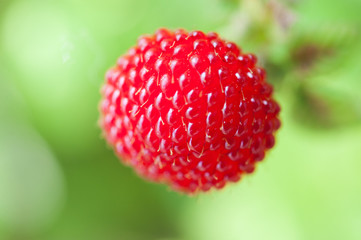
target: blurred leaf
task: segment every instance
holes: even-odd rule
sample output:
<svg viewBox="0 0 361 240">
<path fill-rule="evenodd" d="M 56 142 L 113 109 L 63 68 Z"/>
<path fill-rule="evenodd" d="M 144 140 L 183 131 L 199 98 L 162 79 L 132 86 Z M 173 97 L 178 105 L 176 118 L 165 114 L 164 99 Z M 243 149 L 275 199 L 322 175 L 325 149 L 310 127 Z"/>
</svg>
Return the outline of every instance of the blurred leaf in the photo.
<svg viewBox="0 0 361 240">
<path fill-rule="evenodd" d="M 11 235 L 25 235 L 44 230 L 44 227 L 49 226 L 59 212 L 64 198 L 64 181 L 61 169 L 56 160 L 42 139 L 29 126 L 1 121 L 0 124 L 0 195 L 0 223 L 11 229 Z"/>
<path fill-rule="evenodd" d="M 306 30 L 300 30 L 293 35 L 293 39 L 289 47 L 290 53 L 290 61 L 294 63 L 296 70 L 304 73 L 310 72 L 315 75 L 315 71 L 319 71 L 331 69 L 342 66 L 342 65 L 352 48 L 359 36 L 356 33 L 356 29 L 347 25 L 334 25 L 323 25 L 315 27 L 310 27 Z"/>
</svg>

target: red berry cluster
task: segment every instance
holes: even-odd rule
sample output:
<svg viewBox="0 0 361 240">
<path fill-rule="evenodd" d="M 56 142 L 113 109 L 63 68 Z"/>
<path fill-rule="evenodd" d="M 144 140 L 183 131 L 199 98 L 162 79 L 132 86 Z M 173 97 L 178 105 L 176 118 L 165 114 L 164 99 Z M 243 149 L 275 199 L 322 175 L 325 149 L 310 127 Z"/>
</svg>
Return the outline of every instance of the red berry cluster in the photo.
<svg viewBox="0 0 361 240">
<path fill-rule="evenodd" d="M 221 40 L 216 33 L 205 34 L 200 31 L 187 32 L 183 30 L 171 31 L 161 28 L 153 35 L 140 37 L 138 44 L 117 60 L 117 65 L 107 72 L 105 84 L 102 89 L 101 114 L 101 126 L 108 142 L 124 162 L 135 168 L 139 175 L 151 180 L 168 184 L 175 190 L 190 193 L 208 190 L 213 187 L 220 189 L 228 182 L 237 182 L 243 174 L 254 172 L 255 164 L 264 158 L 266 150 L 272 148 L 275 142 L 274 133 L 281 125 L 277 117 L 280 110 L 279 106 L 272 98 L 272 88 L 265 80 L 265 70 L 256 66 L 256 57 L 251 54 L 244 54 L 234 43 Z"/>
</svg>

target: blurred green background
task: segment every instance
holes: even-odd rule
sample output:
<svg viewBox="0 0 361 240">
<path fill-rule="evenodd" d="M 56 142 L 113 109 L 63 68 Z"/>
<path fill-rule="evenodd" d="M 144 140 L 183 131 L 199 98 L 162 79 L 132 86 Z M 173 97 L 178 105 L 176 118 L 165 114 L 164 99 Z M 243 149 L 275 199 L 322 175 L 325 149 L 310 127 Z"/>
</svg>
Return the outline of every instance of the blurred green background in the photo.
<svg viewBox="0 0 361 240">
<path fill-rule="evenodd" d="M 114 240 L 181 240 L 336 239 L 361 239 L 361 18 L 361 0 L 286 0 L 282 1 L 242 0 L 97 0 L 93 1 L 73 0 L 54 1 L 48 0 L 0 0 L 0 240 L 83 240 L 107 239 Z M 282 127 L 278 134 L 276 147 L 270 152 L 254 174 L 222 190 L 190 197 L 169 191 L 166 186 L 148 183 L 138 178 L 131 169 L 122 165 L 102 138 L 97 126 L 99 93 L 106 69 L 113 65 L 118 57 L 134 44 L 139 35 L 153 32 L 160 27 L 219 32 L 223 38 L 237 42 L 247 52 L 254 52 L 268 72 L 268 79 L 275 87 L 276 96 L 282 107 Z"/>
</svg>

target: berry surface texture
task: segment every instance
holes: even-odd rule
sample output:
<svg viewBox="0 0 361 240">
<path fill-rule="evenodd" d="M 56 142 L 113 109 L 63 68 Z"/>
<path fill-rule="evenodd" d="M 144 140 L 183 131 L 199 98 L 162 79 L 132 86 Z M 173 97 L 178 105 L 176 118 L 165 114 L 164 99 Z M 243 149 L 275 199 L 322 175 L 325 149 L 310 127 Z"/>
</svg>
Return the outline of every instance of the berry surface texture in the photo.
<svg viewBox="0 0 361 240">
<path fill-rule="evenodd" d="M 280 124 L 278 116 L 280 108 L 272 96 L 272 86 L 266 82 L 266 75 L 264 70 L 256 65 L 257 59 L 254 55 L 244 53 L 234 43 L 225 41 L 215 33 L 206 34 L 200 31 L 187 32 L 183 30 L 172 31 L 165 29 L 158 29 L 155 34 L 140 37 L 136 46 L 131 48 L 127 53 L 119 58 L 115 66 L 107 72 L 105 82 L 102 88 L 102 99 L 100 105 L 100 124 L 107 142 L 112 146 L 122 162 L 133 167 L 138 174 L 148 180 L 167 184 L 176 191 L 192 194 L 223 188 L 227 183 L 239 181 L 241 177 L 254 171 L 256 164 L 264 159 L 266 152 L 275 145 L 274 135 Z"/>
</svg>

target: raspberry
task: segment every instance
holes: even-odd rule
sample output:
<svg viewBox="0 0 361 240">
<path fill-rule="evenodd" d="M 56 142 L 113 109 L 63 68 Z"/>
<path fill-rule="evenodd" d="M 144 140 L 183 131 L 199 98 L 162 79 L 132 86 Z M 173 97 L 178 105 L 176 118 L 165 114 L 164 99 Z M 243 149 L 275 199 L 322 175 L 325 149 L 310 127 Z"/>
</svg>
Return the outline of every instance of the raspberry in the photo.
<svg viewBox="0 0 361 240">
<path fill-rule="evenodd" d="M 124 163 L 132 166 L 140 176 L 152 181 L 166 183 L 174 190 L 190 194 L 215 188 L 220 189 L 228 182 L 237 182 L 242 175 L 253 172 L 257 163 L 263 159 L 267 150 L 273 147 L 275 142 L 274 134 L 281 124 L 277 117 L 280 110 L 279 106 L 272 97 L 272 86 L 265 81 L 265 70 L 256 66 L 257 58 L 251 54 L 244 54 L 234 43 L 221 40 L 216 33 L 205 34 L 200 31 L 187 32 L 183 30 L 171 31 L 161 28 L 153 35 L 140 37 L 136 46 L 130 49 L 128 53 L 119 58 L 116 65 L 107 72 L 106 81 L 102 89 L 101 114 L 100 123 L 107 141 Z"/>
</svg>

